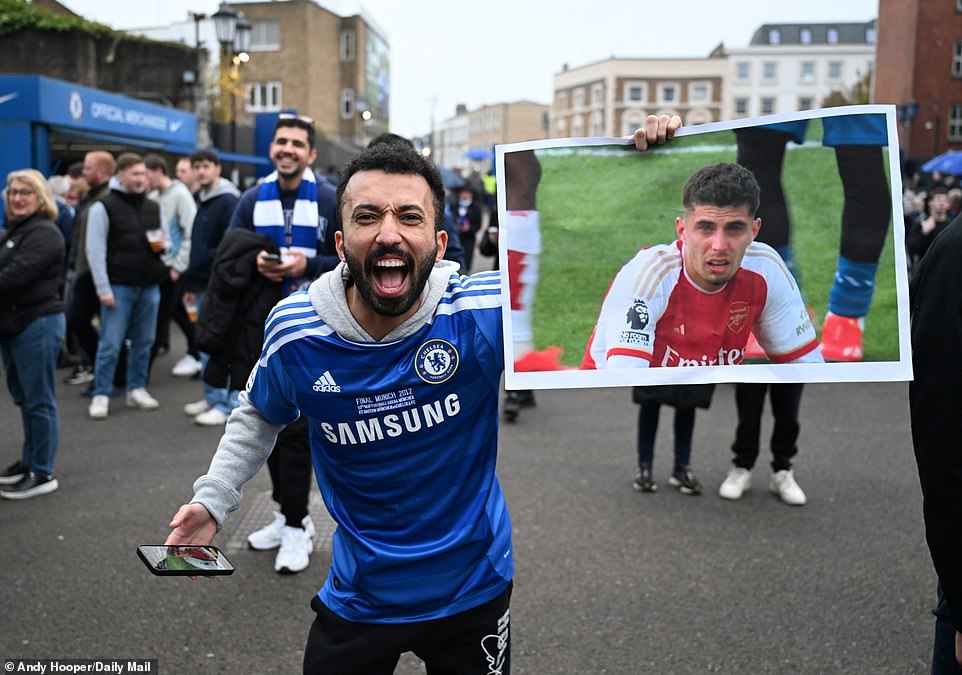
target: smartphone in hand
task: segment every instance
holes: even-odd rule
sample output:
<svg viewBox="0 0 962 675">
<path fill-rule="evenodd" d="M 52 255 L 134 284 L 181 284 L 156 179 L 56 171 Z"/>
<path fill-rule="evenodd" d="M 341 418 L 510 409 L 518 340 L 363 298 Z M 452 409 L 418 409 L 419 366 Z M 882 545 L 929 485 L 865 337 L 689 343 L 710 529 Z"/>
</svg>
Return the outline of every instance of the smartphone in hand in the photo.
<svg viewBox="0 0 962 675">
<path fill-rule="evenodd" d="M 280 254 L 266 252 L 261 256 L 264 261 L 281 262 L 282 258 Z"/>
<path fill-rule="evenodd" d="M 160 576 L 204 576 L 229 575 L 234 572 L 234 567 L 221 550 L 213 546 L 181 545 L 139 545 L 137 551 L 138 555 L 152 574 Z"/>
</svg>

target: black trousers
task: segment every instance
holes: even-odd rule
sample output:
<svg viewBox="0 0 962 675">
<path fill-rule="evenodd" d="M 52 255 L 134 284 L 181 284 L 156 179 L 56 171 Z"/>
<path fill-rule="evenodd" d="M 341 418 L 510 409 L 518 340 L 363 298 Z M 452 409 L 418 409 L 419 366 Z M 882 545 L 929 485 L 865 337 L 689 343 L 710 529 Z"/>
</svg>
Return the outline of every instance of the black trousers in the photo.
<svg viewBox="0 0 962 675">
<path fill-rule="evenodd" d="M 176 282 L 172 281 L 168 275 L 160 284 L 160 303 L 158 308 L 157 325 L 154 345 L 151 351 L 151 363 L 159 353 L 169 351 L 170 345 L 170 323 L 172 319 L 184 333 L 187 343 L 187 353 L 199 359 L 199 353 L 194 342 L 195 327 L 188 317 L 182 301 L 183 289 L 182 276 Z"/>
<path fill-rule="evenodd" d="M 803 387 L 801 383 L 756 384 L 738 383 L 735 387 L 735 393 L 738 421 L 732 449 L 735 455 L 733 462 L 736 467 L 752 470 L 759 454 L 761 419 L 767 391 L 770 399 L 774 421 L 771 439 L 772 469 L 778 471 L 791 468 L 791 460 L 797 453 L 797 441 L 800 429 L 798 418 Z"/>
<path fill-rule="evenodd" d="M 100 311 L 100 302 L 91 275 L 78 276 L 75 281 L 70 305 L 67 309 L 67 326 L 74 336 L 76 343 L 83 352 L 86 363 L 92 366 L 95 362 L 97 348 L 99 337 L 97 330 L 92 326 L 92 320 Z"/>
<path fill-rule="evenodd" d="M 286 427 L 279 433 L 274 447 L 267 461 L 269 472 L 272 482 L 272 497 L 280 506 L 281 512 L 285 517 L 287 526 L 302 527 L 302 521 L 308 514 L 308 501 L 312 475 L 312 465 L 308 425 L 305 416 L 301 415 L 296 421 Z"/>
<path fill-rule="evenodd" d="M 371 624 L 346 621 L 335 614 L 314 596 L 310 605 L 318 615 L 311 627 L 305 652 L 304 675 L 392 675 L 402 653 L 412 652 L 424 661 L 427 675 L 510 675 L 510 599 L 511 585 L 503 594 L 485 604 L 446 618 L 405 624 Z"/>
</svg>

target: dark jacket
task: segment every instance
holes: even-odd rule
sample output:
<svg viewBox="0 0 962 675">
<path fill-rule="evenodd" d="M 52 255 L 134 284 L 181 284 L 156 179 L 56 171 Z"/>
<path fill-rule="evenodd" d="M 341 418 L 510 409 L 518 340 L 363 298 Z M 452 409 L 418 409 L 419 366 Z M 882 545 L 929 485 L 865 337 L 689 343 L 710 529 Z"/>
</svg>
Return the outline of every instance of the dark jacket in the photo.
<svg viewBox="0 0 962 675">
<path fill-rule="evenodd" d="M 914 380 L 909 385 L 912 436 L 923 496 L 923 512 L 926 538 L 936 572 L 948 602 L 952 623 L 957 631 L 962 631 L 962 439 L 962 327 L 962 216 L 954 220 L 932 243 L 919 265 L 910 288 L 912 301 L 911 336 Z"/>
<path fill-rule="evenodd" d="M 219 388 L 226 386 L 233 390 L 244 389 L 249 375 L 259 357 L 263 341 L 264 322 L 271 309 L 282 297 L 282 283 L 268 280 L 257 271 L 256 256 L 260 250 L 277 253 L 279 247 L 265 235 L 238 228 L 226 234 L 218 248 L 196 327 L 196 342 L 199 349 L 211 355 L 203 374 L 204 382 Z"/>
<path fill-rule="evenodd" d="M 190 255 L 188 267 L 183 276 L 184 292 L 196 292 L 203 291 L 209 281 L 212 265 L 219 245 L 225 234 L 238 201 L 239 191 L 230 181 L 220 178 L 215 188 L 209 193 L 199 191 L 196 196 L 199 203 L 197 212 L 192 226 Z"/>
<path fill-rule="evenodd" d="M 0 339 L 9 339 L 20 333 L 32 322 L 41 316 L 63 312 L 64 308 L 62 297 L 65 242 L 60 231 L 54 223 L 40 214 L 35 214 L 29 218 L 8 223 L 0 238 Z"/>
<path fill-rule="evenodd" d="M 706 409 L 710 407 L 714 389 L 714 384 L 691 384 L 687 385 L 660 385 L 638 386 L 632 388 L 632 401 L 639 404 L 646 403 L 656 403 L 681 409 L 698 407 Z"/>
<path fill-rule="evenodd" d="M 68 267 L 76 272 L 78 277 L 91 274 L 86 255 L 86 230 L 87 216 L 92 205 L 100 200 L 110 192 L 109 181 L 97 186 L 92 186 L 77 207 L 71 232 L 72 240 L 68 262 Z"/>
</svg>

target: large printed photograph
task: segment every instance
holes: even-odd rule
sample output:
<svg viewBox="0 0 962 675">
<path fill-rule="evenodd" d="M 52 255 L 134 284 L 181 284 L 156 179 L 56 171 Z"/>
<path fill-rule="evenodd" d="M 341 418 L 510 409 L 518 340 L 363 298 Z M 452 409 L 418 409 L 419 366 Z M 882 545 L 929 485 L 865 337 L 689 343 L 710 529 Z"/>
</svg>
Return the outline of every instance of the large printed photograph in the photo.
<svg viewBox="0 0 962 675">
<path fill-rule="evenodd" d="M 500 229 L 499 262 L 507 299 L 504 304 L 506 387 L 516 389 L 620 386 L 675 383 L 880 381 L 912 379 L 908 329 L 908 292 L 895 112 L 893 106 L 850 106 L 683 127 L 667 143 L 639 152 L 631 139 L 556 139 L 497 146 L 496 161 Z"/>
</svg>

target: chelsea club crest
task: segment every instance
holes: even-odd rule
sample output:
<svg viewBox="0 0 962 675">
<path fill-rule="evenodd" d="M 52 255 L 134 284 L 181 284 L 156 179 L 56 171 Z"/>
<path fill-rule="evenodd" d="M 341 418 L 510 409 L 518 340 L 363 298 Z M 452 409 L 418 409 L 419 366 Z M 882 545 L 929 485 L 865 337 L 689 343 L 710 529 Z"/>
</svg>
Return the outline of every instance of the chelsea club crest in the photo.
<svg viewBox="0 0 962 675">
<path fill-rule="evenodd" d="M 431 384 L 439 384 L 448 380 L 455 372 L 459 363 L 459 355 L 454 346 L 446 341 L 438 339 L 432 339 L 422 345 L 417 351 L 414 364 L 419 377 L 425 382 Z"/>
</svg>

